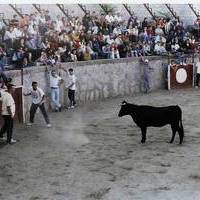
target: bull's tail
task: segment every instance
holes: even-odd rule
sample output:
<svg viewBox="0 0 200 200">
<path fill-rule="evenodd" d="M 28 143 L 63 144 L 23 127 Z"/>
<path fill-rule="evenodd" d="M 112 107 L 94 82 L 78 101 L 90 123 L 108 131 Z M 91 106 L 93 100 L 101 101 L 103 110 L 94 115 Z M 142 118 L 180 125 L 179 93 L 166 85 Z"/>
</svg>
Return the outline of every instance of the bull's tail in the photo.
<svg viewBox="0 0 200 200">
<path fill-rule="evenodd" d="M 178 106 L 180 111 L 179 116 L 179 124 L 178 131 L 180 140 L 180 144 L 182 144 L 184 136 L 184 130 L 182 122 L 182 111 L 180 107 Z"/>
</svg>

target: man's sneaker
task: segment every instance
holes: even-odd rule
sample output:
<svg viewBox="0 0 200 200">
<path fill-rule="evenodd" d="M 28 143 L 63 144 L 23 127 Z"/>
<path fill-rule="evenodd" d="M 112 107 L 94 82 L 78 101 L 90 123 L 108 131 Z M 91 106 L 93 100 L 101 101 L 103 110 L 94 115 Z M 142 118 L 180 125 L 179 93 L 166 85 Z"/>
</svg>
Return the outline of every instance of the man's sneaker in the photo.
<svg viewBox="0 0 200 200">
<path fill-rule="evenodd" d="M 11 140 L 9 143 L 9 144 L 13 144 L 17 142 L 16 140 L 12 139 Z"/>
<path fill-rule="evenodd" d="M 8 139 L 4 136 L 2 137 L 0 137 L 0 141 L 6 141 Z"/>
<path fill-rule="evenodd" d="M 28 122 L 30 123 L 25 124 L 28 126 L 32 126 L 32 123 Z"/>
<path fill-rule="evenodd" d="M 74 109 L 74 106 L 71 106 L 71 109 Z"/>
<path fill-rule="evenodd" d="M 198 87 L 199 86 L 195 86 L 196 90 Z"/>
<path fill-rule="evenodd" d="M 45 125 L 49 128 L 53 126 L 50 124 Z"/>
</svg>

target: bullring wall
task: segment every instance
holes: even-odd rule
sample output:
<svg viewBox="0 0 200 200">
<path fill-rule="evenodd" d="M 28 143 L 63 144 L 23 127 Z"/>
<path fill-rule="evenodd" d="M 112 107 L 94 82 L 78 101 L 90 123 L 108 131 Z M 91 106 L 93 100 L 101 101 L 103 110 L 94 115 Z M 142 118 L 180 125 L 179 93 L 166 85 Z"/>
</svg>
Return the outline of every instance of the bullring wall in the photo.
<svg viewBox="0 0 200 200">
<path fill-rule="evenodd" d="M 73 67 L 77 78 L 77 90 L 76 97 L 78 104 L 83 104 L 92 101 L 97 101 L 105 99 L 105 98 L 122 96 L 142 92 L 143 88 L 143 74 L 144 66 L 142 62 L 141 64 L 140 58 L 132 58 L 109 60 L 99 60 L 83 62 L 69 63 L 64 63 L 57 69 L 61 76 L 65 80 L 65 84 L 61 85 L 61 99 L 62 105 L 67 105 L 67 91 L 64 89 L 68 79 L 68 74 L 62 69 L 66 70 Z M 23 74 L 24 90 L 26 93 L 26 88 L 31 86 L 31 81 L 36 81 L 39 83 L 39 87 L 41 87 L 49 97 L 47 99 L 47 105 L 50 101 L 50 91 L 48 85 L 47 73 L 46 66 L 37 66 L 35 67 L 25 68 Z M 163 64 L 167 64 L 167 58 L 157 57 L 149 57 L 150 64 L 153 69 L 151 73 L 151 86 L 152 90 L 163 89 L 165 84 L 164 75 L 164 69 Z M 8 76 L 13 78 L 14 82 L 18 85 L 21 85 L 21 74 L 20 70 L 15 70 L 6 72 Z M 31 97 L 25 97 L 24 102 L 25 110 L 27 110 L 31 101 Z M 52 68 L 51 66 L 48 66 L 48 70 Z"/>
</svg>

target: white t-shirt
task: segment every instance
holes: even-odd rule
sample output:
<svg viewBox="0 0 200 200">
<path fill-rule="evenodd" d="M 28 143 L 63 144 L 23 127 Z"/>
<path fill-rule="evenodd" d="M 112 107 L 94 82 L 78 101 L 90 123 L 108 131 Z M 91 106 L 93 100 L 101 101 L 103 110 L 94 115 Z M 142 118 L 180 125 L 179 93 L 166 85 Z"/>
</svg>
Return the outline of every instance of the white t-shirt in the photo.
<svg viewBox="0 0 200 200">
<path fill-rule="evenodd" d="M 59 76 L 53 77 L 51 74 L 50 76 L 50 87 L 57 88 L 59 87 L 59 82 L 61 81 L 61 77 Z"/>
<path fill-rule="evenodd" d="M 36 90 L 31 89 L 30 91 L 32 98 L 32 103 L 36 104 L 40 103 L 44 95 L 45 95 L 42 89 L 38 87 L 37 88 Z"/>
<path fill-rule="evenodd" d="M 74 90 L 76 90 L 76 76 L 74 74 L 72 75 L 69 74 L 69 84 L 67 85 L 72 85 L 70 84 L 75 83 L 70 87 L 69 88 L 69 89 Z"/>
<path fill-rule="evenodd" d="M 196 65 L 197 69 L 197 73 L 200 74 L 200 62 L 197 62 Z"/>
<path fill-rule="evenodd" d="M 106 15 L 105 19 L 109 22 L 108 23 L 114 22 L 114 17 L 111 15 Z"/>
<path fill-rule="evenodd" d="M 7 107 L 10 107 L 12 115 L 13 117 L 15 114 L 15 103 L 13 98 L 11 94 L 6 91 L 2 91 L 1 89 L 1 93 L 2 109 L 2 113 L 0 114 L 5 115 L 10 115 L 8 112 Z"/>
</svg>

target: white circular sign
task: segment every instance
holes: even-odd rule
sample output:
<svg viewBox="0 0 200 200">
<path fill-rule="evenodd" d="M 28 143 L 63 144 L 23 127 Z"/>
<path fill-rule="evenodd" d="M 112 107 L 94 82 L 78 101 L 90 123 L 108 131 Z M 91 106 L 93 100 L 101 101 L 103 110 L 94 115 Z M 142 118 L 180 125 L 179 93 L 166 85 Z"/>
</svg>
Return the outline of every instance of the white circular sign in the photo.
<svg viewBox="0 0 200 200">
<path fill-rule="evenodd" d="M 187 73 L 185 69 L 183 68 L 181 68 L 177 70 L 176 75 L 176 81 L 179 83 L 184 83 L 186 81 L 187 77 Z"/>
</svg>

